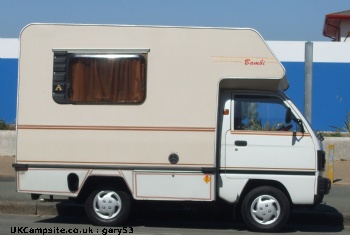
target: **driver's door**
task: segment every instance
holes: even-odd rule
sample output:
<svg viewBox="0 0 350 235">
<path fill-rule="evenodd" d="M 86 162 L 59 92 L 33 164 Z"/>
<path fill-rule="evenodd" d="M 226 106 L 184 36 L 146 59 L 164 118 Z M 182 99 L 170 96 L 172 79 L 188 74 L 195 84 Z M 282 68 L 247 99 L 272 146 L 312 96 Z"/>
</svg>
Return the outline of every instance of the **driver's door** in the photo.
<svg viewBox="0 0 350 235">
<path fill-rule="evenodd" d="M 227 173 L 232 173 L 243 171 L 255 171 L 278 172 L 310 169 L 314 168 L 314 162 L 311 157 L 304 158 L 307 156 L 314 155 L 313 143 L 310 135 L 307 131 L 303 133 L 299 131 L 300 127 L 296 120 L 298 119 L 292 112 L 292 120 L 286 116 L 290 110 L 287 103 L 280 96 L 272 95 L 232 94 L 231 111 L 231 130 L 226 133 L 226 169 Z M 286 124 L 286 120 L 291 122 Z M 230 174 L 226 175 L 230 178 Z"/>
</svg>

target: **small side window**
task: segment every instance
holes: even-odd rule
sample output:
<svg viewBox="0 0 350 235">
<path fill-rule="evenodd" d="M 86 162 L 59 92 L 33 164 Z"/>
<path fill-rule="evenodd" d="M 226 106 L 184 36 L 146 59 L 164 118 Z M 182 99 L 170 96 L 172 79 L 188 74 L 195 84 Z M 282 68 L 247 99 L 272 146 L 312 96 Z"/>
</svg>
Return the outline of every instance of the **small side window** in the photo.
<svg viewBox="0 0 350 235">
<path fill-rule="evenodd" d="M 140 54 L 91 54 L 55 52 L 54 64 L 53 87 L 53 98 L 57 103 L 90 104 L 139 104 L 145 101 L 146 93 L 146 55 Z"/>
</svg>

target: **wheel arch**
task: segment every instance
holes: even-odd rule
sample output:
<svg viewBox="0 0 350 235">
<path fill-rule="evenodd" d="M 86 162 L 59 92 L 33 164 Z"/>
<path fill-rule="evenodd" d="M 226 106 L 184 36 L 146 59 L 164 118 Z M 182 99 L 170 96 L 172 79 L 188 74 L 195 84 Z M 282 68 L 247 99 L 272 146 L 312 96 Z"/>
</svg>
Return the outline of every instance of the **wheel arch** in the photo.
<svg viewBox="0 0 350 235">
<path fill-rule="evenodd" d="M 277 188 L 285 194 L 289 201 L 290 205 L 293 205 L 290 195 L 287 189 L 281 182 L 274 180 L 253 179 L 250 179 L 244 187 L 238 199 L 237 204 L 240 205 L 245 197 L 249 192 L 255 188 L 262 186 L 268 186 Z"/>
<path fill-rule="evenodd" d="M 131 190 L 123 177 L 119 176 L 89 176 L 86 180 L 79 192 L 77 198 L 78 202 L 85 202 L 85 201 L 91 192 L 99 188 L 108 187 L 112 187 L 123 191 L 127 193 L 132 197 L 133 197 L 132 191 Z"/>
</svg>

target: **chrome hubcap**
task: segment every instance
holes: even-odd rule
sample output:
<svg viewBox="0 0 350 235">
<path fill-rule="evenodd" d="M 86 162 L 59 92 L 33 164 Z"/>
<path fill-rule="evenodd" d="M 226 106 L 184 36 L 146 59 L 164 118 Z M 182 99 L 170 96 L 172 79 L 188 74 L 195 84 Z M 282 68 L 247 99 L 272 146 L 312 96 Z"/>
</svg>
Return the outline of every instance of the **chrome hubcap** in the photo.
<svg viewBox="0 0 350 235">
<path fill-rule="evenodd" d="M 280 212 L 280 205 L 278 201 L 273 197 L 269 195 L 261 195 L 254 200 L 251 206 L 251 214 L 254 220 L 260 224 L 264 225 L 268 225 L 273 223 L 279 218 Z"/>
<path fill-rule="evenodd" d="M 93 202 L 93 206 L 94 210 L 99 217 L 103 219 L 111 219 L 117 216 L 119 213 L 121 209 L 122 205 L 121 200 L 118 194 L 112 191 L 100 191 L 95 197 Z"/>
</svg>

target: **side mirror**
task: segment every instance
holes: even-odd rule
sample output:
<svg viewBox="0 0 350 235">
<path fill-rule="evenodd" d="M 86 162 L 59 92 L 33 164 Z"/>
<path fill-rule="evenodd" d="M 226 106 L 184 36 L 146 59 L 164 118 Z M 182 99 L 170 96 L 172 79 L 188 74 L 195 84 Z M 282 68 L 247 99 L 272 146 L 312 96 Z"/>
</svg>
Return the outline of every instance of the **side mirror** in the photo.
<svg viewBox="0 0 350 235">
<path fill-rule="evenodd" d="M 285 123 L 288 124 L 292 121 L 292 115 L 291 108 L 289 108 L 286 110 Z"/>
</svg>

